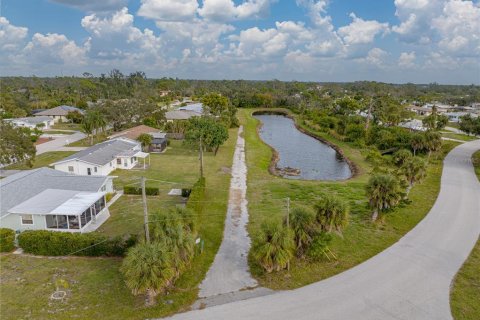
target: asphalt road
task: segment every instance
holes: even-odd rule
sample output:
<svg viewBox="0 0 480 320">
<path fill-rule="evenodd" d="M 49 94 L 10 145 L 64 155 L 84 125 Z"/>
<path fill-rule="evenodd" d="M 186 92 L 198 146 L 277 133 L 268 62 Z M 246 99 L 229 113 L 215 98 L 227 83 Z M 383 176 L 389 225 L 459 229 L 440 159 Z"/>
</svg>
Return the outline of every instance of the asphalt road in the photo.
<svg viewBox="0 0 480 320">
<path fill-rule="evenodd" d="M 64 146 L 82 139 L 86 137 L 85 133 L 79 132 L 78 131 L 73 134 L 70 135 L 66 135 L 56 138 L 53 140 L 40 144 L 36 146 L 37 151 L 36 153 L 37 155 L 48 152 L 55 151 L 56 151 Z"/>
<path fill-rule="evenodd" d="M 330 278 L 296 290 L 280 292 L 273 294 L 176 315 L 171 319 L 230 319 L 274 319 L 278 320 L 327 319 L 382 319 L 430 319 L 452 319 L 449 303 L 450 284 L 461 265 L 465 261 L 479 236 L 480 228 L 480 184 L 475 176 L 471 162 L 471 154 L 480 148 L 480 140 L 464 143 L 457 147 L 446 157 L 443 171 L 440 194 L 430 213 L 412 230 L 394 245 L 363 263 L 345 272 Z"/>
</svg>

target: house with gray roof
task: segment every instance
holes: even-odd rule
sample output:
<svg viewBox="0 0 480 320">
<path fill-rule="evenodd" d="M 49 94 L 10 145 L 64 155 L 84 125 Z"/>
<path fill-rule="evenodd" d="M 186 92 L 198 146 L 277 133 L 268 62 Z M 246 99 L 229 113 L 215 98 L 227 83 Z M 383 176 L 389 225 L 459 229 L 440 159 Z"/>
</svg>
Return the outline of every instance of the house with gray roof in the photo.
<svg viewBox="0 0 480 320">
<path fill-rule="evenodd" d="M 176 120 L 187 120 L 193 117 L 198 117 L 202 116 L 202 114 L 195 111 L 189 110 L 171 110 L 173 111 L 168 111 L 165 113 L 165 117 L 167 121 L 168 122 L 172 122 Z"/>
<path fill-rule="evenodd" d="M 103 176 L 85 176 L 75 175 L 44 167 L 31 170 L 24 170 L 6 177 L 0 180 L 0 227 L 19 231 L 30 230 L 48 230 L 78 232 L 86 232 L 94 230 L 109 217 L 105 194 L 114 192 L 112 181 L 113 177 Z"/>
<path fill-rule="evenodd" d="M 54 120 L 52 117 L 48 116 L 40 116 L 36 117 L 28 117 L 18 118 L 4 119 L 5 122 L 10 122 L 13 126 L 18 127 L 27 127 L 31 129 L 39 128 L 42 129 L 48 129 L 54 124 Z"/>
<path fill-rule="evenodd" d="M 47 116 L 52 117 L 55 123 L 60 122 L 66 122 L 68 121 L 67 117 L 68 113 L 76 111 L 82 114 L 84 114 L 83 110 L 73 106 L 62 105 L 57 107 L 50 109 L 45 110 L 34 114 L 35 117 L 43 116 Z"/>
<path fill-rule="evenodd" d="M 137 141 L 125 138 L 116 138 L 100 143 L 78 152 L 61 160 L 51 164 L 56 170 L 58 170 L 69 173 L 81 175 L 97 175 L 104 176 L 109 174 L 116 169 L 133 169 L 138 163 L 140 158 L 144 159 L 143 163 L 145 167 L 145 160 L 150 154 L 141 151 L 141 144 Z"/>
</svg>

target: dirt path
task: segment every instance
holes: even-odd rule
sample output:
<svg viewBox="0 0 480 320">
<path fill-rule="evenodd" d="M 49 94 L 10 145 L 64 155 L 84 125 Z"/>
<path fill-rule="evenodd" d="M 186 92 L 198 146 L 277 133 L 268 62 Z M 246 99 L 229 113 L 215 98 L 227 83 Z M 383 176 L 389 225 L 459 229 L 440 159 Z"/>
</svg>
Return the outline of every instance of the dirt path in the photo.
<svg viewBox="0 0 480 320">
<path fill-rule="evenodd" d="M 246 227 L 248 220 L 248 215 L 246 195 L 247 186 L 246 182 L 247 176 L 247 170 L 245 160 L 245 141 L 242 135 L 244 127 L 240 127 L 238 133 L 231 174 L 231 181 L 228 208 L 224 231 L 223 240 L 219 250 L 203 282 L 201 283 L 199 297 L 206 298 L 204 304 L 216 304 L 210 297 L 228 294 L 256 287 L 258 283 L 251 276 L 248 269 L 247 257 L 250 247 L 250 239 Z"/>
</svg>

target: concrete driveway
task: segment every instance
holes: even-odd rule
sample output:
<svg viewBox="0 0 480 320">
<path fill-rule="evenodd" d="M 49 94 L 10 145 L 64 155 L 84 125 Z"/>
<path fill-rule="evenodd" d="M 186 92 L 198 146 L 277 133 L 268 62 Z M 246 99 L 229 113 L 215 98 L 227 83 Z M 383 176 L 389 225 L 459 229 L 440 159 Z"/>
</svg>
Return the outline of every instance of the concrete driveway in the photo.
<svg viewBox="0 0 480 320">
<path fill-rule="evenodd" d="M 56 151 L 61 148 L 68 144 L 75 142 L 82 139 L 86 137 L 84 133 L 76 131 L 74 134 L 61 136 L 62 137 L 57 137 L 56 139 L 43 143 L 36 146 L 37 151 L 36 154 L 37 155 L 48 152 L 55 151 Z"/>
<path fill-rule="evenodd" d="M 479 236 L 480 228 L 480 184 L 475 176 L 471 162 L 471 154 L 480 148 L 480 140 L 463 144 L 455 148 L 446 158 L 442 177 L 440 194 L 430 213 L 412 230 L 394 245 L 358 266 L 333 277 L 296 290 L 279 292 L 274 294 L 176 315 L 171 319 L 231 319 L 274 319 L 278 320 L 327 319 L 369 319 L 409 319 L 452 319 L 449 303 L 450 285 L 456 273 L 469 254 Z"/>
</svg>

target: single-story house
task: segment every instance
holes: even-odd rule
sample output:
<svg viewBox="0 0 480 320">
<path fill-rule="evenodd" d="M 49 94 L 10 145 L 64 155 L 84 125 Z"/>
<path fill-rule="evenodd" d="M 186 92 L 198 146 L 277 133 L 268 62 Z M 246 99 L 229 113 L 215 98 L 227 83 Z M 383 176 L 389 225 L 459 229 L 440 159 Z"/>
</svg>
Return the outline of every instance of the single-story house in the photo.
<svg viewBox="0 0 480 320">
<path fill-rule="evenodd" d="M 432 113 L 432 109 L 427 107 L 413 106 L 409 106 L 411 107 L 407 107 L 407 110 L 412 111 L 419 115 L 429 116 Z"/>
<path fill-rule="evenodd" d="M 48 230 L 78 232 L 88 232 L 97 229 L 109 216 L 105 195 L 114 191 L 112 181 L 113 177 L 105 176 L 79 176 L 44 167 L 39 169 L 25 170 L 6 177 L 0 180 L 0 226 L 20 231 L 29 230 Z"/>
<path fill-rule="evenodd" d="M 148 149 L 149 152 L 163 152 L 167 145 L 167 140 L 166 133 L 163 133 L 158 129 L 144 125 L 140 125 L 135 127 L 124 130 L 113 134 L 108 138 L 120 138 L 118 137 L 126 138 L 134 140 L 137 140 L 140 135 L 145 134 L 149 134 L 152 138 L 152 142 Z"/>
<path fill-rule="evenodd" d="M 399 126 L 413 131 L 426 131 L 427 129 L 428 128 L 424 127 L 423 123 L 421 120 L 417 119 L 413 119 L 408 121 L 400 123 Z"/>
<path fill-rule="evenodd" d="M 138 163 L 138 158 L 143 158 L 145 167 L 145 160 L 150 154 L 141 151 L 141 144 L 137 141 L 125 138 L 115 138 L 117 139 L 108 140 L 78 152 L 61 160 L 51 164 L 56 170 L 81 175 L 97 175 L 102 176 L 110 174 L 114 169 L 133 169 Z"/>
<path fill-rule="evenodd" d="M 188 110 L 171 110 L 173 111 L 168 111 L 165 113 L 165 117 L 167 121 L 168 122 L 172 122 L 175 120 L 187 120 L 193 117 L 198 117 L 202 115 L 203 114 L 194 111 Z"/>
<path fill-rule="evenodd" d="M 84 114 L 83 110 L 76 107 L 64 105 L 62 105 L 57 107 L 50 109 L 45 110 L 34 114 L 35 117 L 44 116 L 49 116 L 53 118 L 55 123 L 60 122 L 66 122 L 68 121 L 67 117 L 68 113 L 76 111 L 81 112 L 79 113 Z"/>
<path fill-rule="evenodd" d="M 468 115 L 469 115 L 473 118 L 475 118 L 479 116 L 474 113 L 466 112 L 448 112 L 450 113 L 445 113 L 445 114 L 449 119 L 450 122 L 459 122 L 461 117 Z"/>
<path fill-rule="evenodd" d="M 36 117 L 13 118 L 11 119 L 4 119 L 4 121 L 11 123 L 13 126 L 18 127 L 27 127 L 31 129 L 39 128 L 40 129 L 48 129 L 54 124 L 54 120 L 52 117 L 48 116 L 38 116 Z"/>
<path fill-rule="evenodd" d="M 179 107 L 177 110 L 187 111 L 191 111 L 195 112 L 199 114 L 203 114 L 203 104 L 201 103 L 194 103 L 190 104 L 187 104 L 189 105 Z"/>
</svg>

